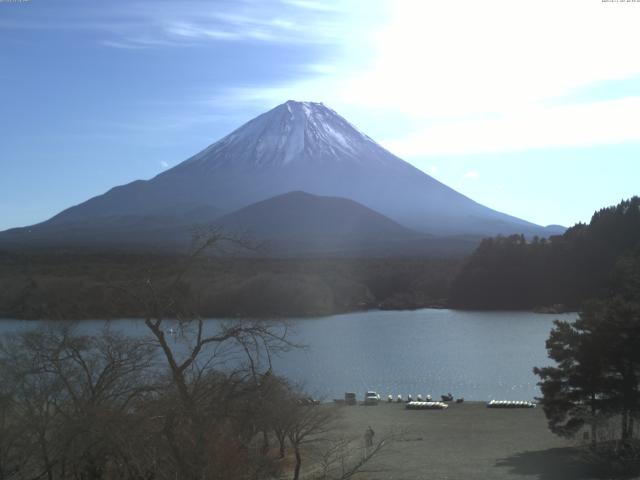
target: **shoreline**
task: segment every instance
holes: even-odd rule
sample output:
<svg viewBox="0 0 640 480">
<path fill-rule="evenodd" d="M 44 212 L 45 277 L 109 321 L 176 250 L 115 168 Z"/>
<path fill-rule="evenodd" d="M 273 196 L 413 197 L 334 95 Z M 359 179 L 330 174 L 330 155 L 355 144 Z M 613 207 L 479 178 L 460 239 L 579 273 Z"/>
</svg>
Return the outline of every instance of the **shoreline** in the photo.
<svg viewBox="0 0 640 480">
<path fill-rule="evenodd" d="M 305 320 L 318 318 L 319 319 L 342 315 L 376 312 L 413 312 L 423 310 L 446 310 L 464 312 L 496 312 L 505 313 L 509 312 L 520 313 L 530 313 L 540 315 L 556 315 L 577 314 L 579 311 L 569 309 L 565 311 L 550 311 L 542 309 L 484 309 L 456 308 L 444 306 L 424 306 L 426 307 L 395 309 L 376 308 L 366 309 L 339 310 L 329 313 L 316 314 L 314 313 L 285 315 L 277 316 L 246 316 L 242 315 L 234 316 L 203 316 L 203 320 L 242 320 L 253 321 L 257 320 L 272 321 L 276 321 L 280 320 L 284 321 L 301 319 Z M 5 321 L 21 321 L 32 322 L 41 321 L 62 322 L 105 321 L 143 320 L 143 317 L 131 316 L 125 316 L 98 318 L 92 316 L 60 319 L 61 318 L 44 318 L 20 317 L 4 312 L 0 312 L 0 322 Z M 166 320 L 173 321 L 178 319 L 166 316 Z"/>
</svg>

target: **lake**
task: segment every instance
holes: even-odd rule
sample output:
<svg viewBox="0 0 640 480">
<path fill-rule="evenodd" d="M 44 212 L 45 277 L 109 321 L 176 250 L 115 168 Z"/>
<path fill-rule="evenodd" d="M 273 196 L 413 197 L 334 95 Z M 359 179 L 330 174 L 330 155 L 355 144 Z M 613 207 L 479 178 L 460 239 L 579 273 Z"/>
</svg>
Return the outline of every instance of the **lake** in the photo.
<svg viewBox="0 0 640 480">
<path fill-rule="evenodd" d="M 545 343 L 554 319 L 574 320 L 576 313 L 547 315 L 524 312 L 488 312 L 424 309 L 413 311 L 370 311 L 290 321 L 294 329 L 292 338 L 307 345 L 308 349 L 291 351 L 274 360 L 275 371 L 305 385 L 306 389 L 314 396 L 328 400 L 343 397 L 345 391 L 354 391 L 361 397 L 366 390 L 374 390 L 383 395 L 431 394 L 435 398 L 446 392 L 471 400 L 506 399 L 531 399 L 540 394 L 531 368 L 551 364 L 546 354 Z M 111 327 L 135 336 L 146 335 L 146 328 L 140 320 L 116 320 L 110 322 Z M 41 323 L 12 320 L 0 320 L 0 334 L 27 329 Z M 80 329 L 85 332 L 96 332 L 104 326 L 105 321 L 90 320 L 81 322 Z"/>
</svg>

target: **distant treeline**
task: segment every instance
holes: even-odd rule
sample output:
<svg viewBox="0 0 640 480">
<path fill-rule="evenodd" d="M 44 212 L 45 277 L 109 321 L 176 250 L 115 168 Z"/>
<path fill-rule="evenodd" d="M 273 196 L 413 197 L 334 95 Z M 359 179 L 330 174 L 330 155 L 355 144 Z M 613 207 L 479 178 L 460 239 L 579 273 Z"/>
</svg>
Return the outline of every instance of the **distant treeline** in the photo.
<svg viewBox="0 0 640 480">
<path fill-rule="evenodd" d="M 485 239 L 465 264 L 451 286 L 449 304 L 457 308 L 502 309 L 533 309 L 538 308 L 563 309 L 576 309 L 587 299 L 606 294 L 616 281 L 616 272 L 632 263 L 632 259 L 640 256 L 640 197 L 634 197 L 615 206 L 603 209 L 595 213 L 588 225 L 580 223 L 569 229 L 561 236 L 554 236 L 549 239 L 533 238 L 530 242 L 520 235 Z"/>
<path fill-rule="evenodd" d="M 385 259 L 379 258 L 295 259 L 200 257 L 179 284 L 182 294 L 189 297 L 200 315 L 206 317 L 281 317 L 322 315 L 375 308 L 388 309 L 407 309 L 444 305 L 450 284 L 462 264 L 462 259 Z M 127 294 L 148 277 L 161 289 L 168 288 L 177 271 L 184 267 L 187 257 L 105 253 L 101 254 L 51 253 L 0 254 L 0 318 L 61 318 L 70 319 L 140 317 L 144 314 L 139 303 L 133 302 Z"/>
<path fill-rule="evenodd" d="M 640 198 L 634 198 L 596 212 L 589 224 L 577 224 L 561 236 L 527 239 L 521 235 L 485 239 L 468 259 L 388 258 L 357 258 L 293 259 L 205 256 L 197 259 L 179 285 L 182 295 L 189 298 L 200 315 L 206 317 L 283 317 L 324 315 L 365 309 L 409 309 L 444 306 L 473 309 L 539 309 L 547 310 L 578 309 L 586 299 L 606 295 L 616 278 L 616 272 L 640 257 Z M 144 313 L 127 293 L 147 278 L 161 289 L 166 288 L 188 260 L 187 256 L 113 253 L 76 253 L 52 252 L 0 253 L 0 318 L 54 318 L 69 319 L 141 317 Z"/>
</svg>

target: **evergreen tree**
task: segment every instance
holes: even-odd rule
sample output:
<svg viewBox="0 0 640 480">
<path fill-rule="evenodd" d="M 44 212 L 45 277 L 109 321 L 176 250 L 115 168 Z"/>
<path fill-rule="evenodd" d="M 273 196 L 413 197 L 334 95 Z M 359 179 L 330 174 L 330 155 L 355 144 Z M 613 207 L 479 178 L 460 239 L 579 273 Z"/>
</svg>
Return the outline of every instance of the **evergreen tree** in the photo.
<svg viewBox="0 0 640 480">
<path fill-rule="evenodd" d="M 548 420 L 550 429 L 556 434 L 571 437 L 587 425 L 591 425 L 591 439 L 595 446 L 597 425 L 607 419 L 617 418 L 620 422 L 620 439 L 625 443 L 633 439 L 635 421 L 640 415 L 640 268 L 640 251 L 624 257 L 618 263 L 613 276 L 612 290 L 608 296 L 602 300 L 588 302 L 575 322 L 557 321 L 546 344 L 549 356 L 557 365 L 553 367 L 534 368 L 534 372 L 542 379 L 539 384 L 543 395 L 540 400 Z"/>
<path fill-rule="evenodd" d="M 586 426 L 590 427 L 592 444 L 595 445 L 597 437 L 597 426 L 605 417 L 608 411 L 607 383 L 605 373 L 606 369 L 602 356 L 603 345 L 593 333 L 595 318 L 590 308 L 585 310 L 577 321 L 572 323 L 556 320 L 555 325 L 546 344 L 549 356 L 557 363 L 556 367 L 534 368 L 534 373 L 541 378 L 540 386 L 543 396 L 539 399 L 548 420 L 550 430 L 558 435 L 571 438 Z"/>
<path fill-rule="evenodd" d="M 494 309 L 528 309 L 558 305 L 575 310 L 587 299 L 605 295 L 616 264 L 640 246 L 640 197 L 634 197 L 615 206 L 603 209 L 594 214 L 589 225 L 578 224 L 566 231 L 564 235 L 551 237 L 548 241 L 534 238 L 529 241 L 520 235 L 485 239 L 464 265 L 452 284 L 450 295 L 450 305 L 454 307 Z M 640 266 L 632 262 L 627 264 L 627 270 L 639 270 Z"/>
</svg>

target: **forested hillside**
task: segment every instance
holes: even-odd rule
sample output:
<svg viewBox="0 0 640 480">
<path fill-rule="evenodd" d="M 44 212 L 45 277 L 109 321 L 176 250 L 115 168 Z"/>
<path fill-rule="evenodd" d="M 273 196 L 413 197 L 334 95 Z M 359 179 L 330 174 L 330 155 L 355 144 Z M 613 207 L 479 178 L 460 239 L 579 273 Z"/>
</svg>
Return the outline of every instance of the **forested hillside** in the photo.
<svg viewBox="0 0 640 480">
<path fill-rule="evenodd" d="M 450 284 L 461 264 L 460 259 L 386 259 L 382 258 L 308 259 L 290 259 L 206 257 L 198 259 L 180 283 L 180 292 L 191 300 L 200 315 L 228 317 L 313 316 L 373 308 L 392 309 L 406 309 L 444 305 Z M 57 318 L 63 319 L 141 317 L 146 306 L 133 300 L 129 293 L 133 293 L 149 279 L 161 292 L 170 286 L 176 274 L 184 268 L 186 257 L 163 255 L 38 253 L 24 254 L 0 254 L 0 318 Z"/>
<path fill-rule="evenodd" d="M 629 258 L 640 255 L 640 197 L 634 197 L 615 206 L 602 209 L 594 214 L 589 224 L 577 224 L 561 236 L 553 236 L 549 240 L 536 238 L 530 241 L 518 235 L 485 239 L 463 267 L 453 283 L 450 294 L 450 305 L 458 308 L 505 309 L 560 308 L 576 309 L 586 299 L 603 294 L 611 287 L 615 268 L 629 263 Z"/>
</svg>

